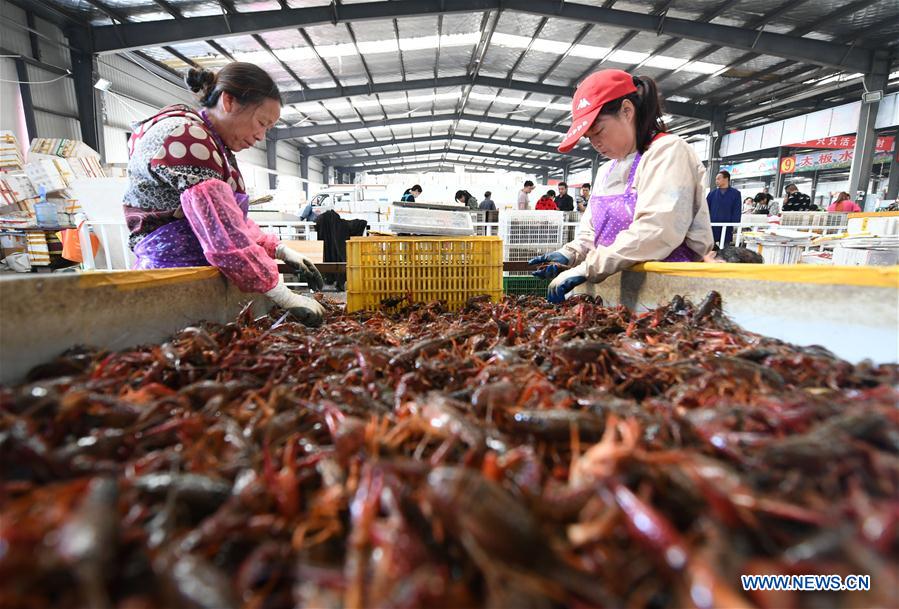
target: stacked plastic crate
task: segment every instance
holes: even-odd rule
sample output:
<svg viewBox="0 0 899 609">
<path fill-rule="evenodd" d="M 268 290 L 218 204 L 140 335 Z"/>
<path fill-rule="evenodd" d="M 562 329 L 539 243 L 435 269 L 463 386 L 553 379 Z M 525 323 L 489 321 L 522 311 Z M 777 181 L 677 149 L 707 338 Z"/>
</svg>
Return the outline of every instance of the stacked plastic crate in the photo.
<svg viewBox="0 0 899 609">
<path fill-rule="evenodd" d="M 848 214 L 840 212 L 822 212 L 783 212 L 781 222 L 781 226 L 822 227 L 835 227 L 846 226 L 848 219 Z"/>
<path fill-rule="evenodd" d="M 499 213 L 499 235 L 503 242 L 503 260 L 510 262 L 525 262 L 538 255 L 557 250 L 567 242 L 564 224 L 567 213 L 556 211 L 507 210 Z M 529 271 L 510 271 L 504 273 L 504 288 L 506 293 L 519 294 L 544 294 L 547 283 L 531 277 Z"/>
</svg>

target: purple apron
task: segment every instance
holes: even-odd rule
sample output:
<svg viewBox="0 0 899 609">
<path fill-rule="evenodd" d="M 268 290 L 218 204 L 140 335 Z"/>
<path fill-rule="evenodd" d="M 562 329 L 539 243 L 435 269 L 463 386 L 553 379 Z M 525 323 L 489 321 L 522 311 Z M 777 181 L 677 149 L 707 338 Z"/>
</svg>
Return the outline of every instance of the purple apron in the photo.
<svg viewBox="0 0 899 609">
<path fill-rule="evenodd" d="M 186 219 L 182 218 L 168 223 L 147 235 L 133 249 L 137 259 L 133 269 L 140 270 L 181 267 L 210 266 L 200 243 Z M 249 197 L 246 193 L 234 193 L 235 199 L 243 214 L 244 219 L 248 217 Z M 200 114 L 221 149 L 226 150 L 222 141 L 207 118 L 205 109 Z M 231 167 L 226 153 L 222 155 L 227 173 L 231 174 Z"/>
<path fill-rule="evenodd" d="M 631 189 L 642 154 L 637 153 L 629 174 L 625 190 L 622 194 L 614 195 L 592 195 L 589 204 L 595 236 L 594 247 L 611 245 L 615 240 L 618 234 L 629 227 L 633 221 L 638 194 Z M 697 258 L 685 244 L 680 244 L 663 262 L 692 262 Z M 618 161 L 614 161 L 604 179 L 603 186 L 607 183 L 609 176 L 617 165 Z"/>
</svg>

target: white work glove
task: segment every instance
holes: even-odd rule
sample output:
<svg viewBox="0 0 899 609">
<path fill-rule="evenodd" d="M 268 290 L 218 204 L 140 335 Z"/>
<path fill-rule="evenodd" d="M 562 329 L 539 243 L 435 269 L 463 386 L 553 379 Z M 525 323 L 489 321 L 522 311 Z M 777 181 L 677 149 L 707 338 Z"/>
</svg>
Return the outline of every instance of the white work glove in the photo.
<svg viewBox="0 0 899 609">
<path fill-rule="evenodd" d="M 295 318 L 303 324 L 310 327 L 317 327 L 322 324 L 325 311 L 324 307 L 316 300 L 296 293 L 290 290 L 281 280 L 272 290 L 265 293 L 275 304 L 285 309 Z"/>
<path fill-rule="evenodd" d="M 324 282 L 321 274 L 315 266 L 308 258 L 289 248 L 283 243 L 279 243 L 276 247 L 275 252 L 276 258 L 280 259 L 290 266 L 299 277 L 303 281 L 308 284 L 311 290 L 315 291 L 319 291 L 323 288 Z"/>
<path fill-rule="evenodd" d="M 583 265 L 579 265 L 560 274 L 549 284 L 547 298 L 549 302 L 556 303 L 564 302 L 566 294 L 575 287 L 583 283 L 587 280 Z"/>
</svg>

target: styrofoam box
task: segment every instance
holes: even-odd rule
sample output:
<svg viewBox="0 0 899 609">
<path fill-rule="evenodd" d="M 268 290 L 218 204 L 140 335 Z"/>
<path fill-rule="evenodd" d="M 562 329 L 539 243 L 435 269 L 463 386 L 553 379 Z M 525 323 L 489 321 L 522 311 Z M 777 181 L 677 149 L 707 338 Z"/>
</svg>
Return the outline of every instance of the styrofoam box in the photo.
<svg viewBox="0 0 899 609">
<path fill-rule="evenodd" d="M 899 249 L 875 249 L 849 248 L 838 246 L 834 248 L 833 257 L 833 265 L 858 266 L 889 266 L 899 264 Z"/>
<path fill-rule="evenodd" d="M 866 232 L 875 235 L 899 235 L 899 216 L 882 216 L 880 217 L 869 217 L 851 218 L 848 220 L 847 231 L 850 234 L 856 234 Z"/>
<path fill-rule="evenodd" d="M 800 245 L 775 245 L 769 244 L 757 243 L 750 245 L 749 249 L 754 249 L 762 255 L 765 264 L 797 264 L 800 262 L 804 247 Z"/>
<path fill-rule="evenodd" d="M 392 206 L 391 211 L 392 217 L 388 229 L 396 233 L 407 233 L 423 235 L 469 236 L 475 233 L 470 214 L 467 209 L 461 207 L 459 212 L 428 209 L 419 209 L 406 207 Z"/>
</svg>

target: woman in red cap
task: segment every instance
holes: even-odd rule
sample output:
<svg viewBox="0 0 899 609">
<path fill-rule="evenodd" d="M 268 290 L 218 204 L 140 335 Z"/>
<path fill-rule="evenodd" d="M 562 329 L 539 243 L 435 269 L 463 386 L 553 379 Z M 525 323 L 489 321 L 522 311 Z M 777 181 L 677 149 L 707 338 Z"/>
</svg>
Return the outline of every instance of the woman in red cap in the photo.
<svg viewBox="0 0 899 609">
<path fill-rule="evenodd" d="M 634 77 L 624 71 L 610 69 L 593 73 L 576 89 L 572 106 L 572 124 L 558 151 L 570 151 L 582 137 L 588 138 L 593 149 L 612 160 L 600 168 L 576 238 L 559 250 L 531 259 L 530 264 L 552 263 L 533 274 L 543 278 L 554 278 L 549 287 L 548 297 L 551 302 L 562 302 L 567 292 L 587 281 L 599 283 L 610 275 L 644 261 L 690 262 L 700 260 L 714 248 L 708 208 L 705 204 L 705 168 L 691 147 L 679 137 L 665 132 L 661 103 L 654 80 L 646 77 Z M 560 273 L 562 265 L 572 267 Z"/>
</svg>

